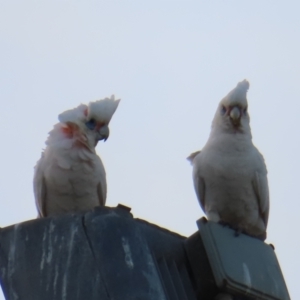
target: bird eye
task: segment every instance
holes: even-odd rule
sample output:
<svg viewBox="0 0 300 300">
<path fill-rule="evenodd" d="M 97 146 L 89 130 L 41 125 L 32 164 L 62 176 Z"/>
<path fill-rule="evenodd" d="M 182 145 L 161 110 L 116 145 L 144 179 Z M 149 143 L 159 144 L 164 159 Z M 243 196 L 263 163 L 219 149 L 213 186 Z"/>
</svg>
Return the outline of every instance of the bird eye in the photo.
<svg viewBox="0 0 300 300">
<path fill-rule="evenodd" d="M 243 111 L 244 115 L 248 114 L 247 113 L 247 109 L 246 107 Z"/>
<path fill-rule="evenodd" d="M 84 124 L 91 130 L 94 130 L 96 126 L 96 121 L 94 119 L 90 119 L 89 121 Z"/>
<path fill-rule="evenodd" d="M 226 109 L 225 106 L 222 106 L 221 110 L 221 114 L 224 115 L 226 113 Z"/>
</svg>

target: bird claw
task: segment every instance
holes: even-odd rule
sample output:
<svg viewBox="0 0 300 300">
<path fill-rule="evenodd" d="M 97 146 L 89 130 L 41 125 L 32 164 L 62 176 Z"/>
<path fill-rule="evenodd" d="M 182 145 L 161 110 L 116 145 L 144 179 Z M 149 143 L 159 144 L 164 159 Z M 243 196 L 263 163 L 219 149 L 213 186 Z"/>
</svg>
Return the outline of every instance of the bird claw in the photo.
<svg viewBox="0 0 300 300">
<path fill-rule="evenodd" d="M 241 229 L 236 229 L 235 232 L 234 236 L 237 237 L 241 235 L 242 231 Z"/>
<path fill-rule="evenodd" d="M 218 223 L 223 227 L 231 227 L 228 225 L 229 224 L 225 222 L 220 220 Z"/>
</svg>

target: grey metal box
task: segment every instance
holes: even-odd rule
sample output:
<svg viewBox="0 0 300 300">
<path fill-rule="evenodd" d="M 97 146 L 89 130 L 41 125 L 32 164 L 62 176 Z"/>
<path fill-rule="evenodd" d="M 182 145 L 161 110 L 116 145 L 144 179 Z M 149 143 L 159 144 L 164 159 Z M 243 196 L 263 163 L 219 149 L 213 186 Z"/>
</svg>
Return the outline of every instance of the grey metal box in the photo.
<svg viewBox="0 0 300 300">
<path fill-rule="evenodd" d="M 216 223 L 208 221 L 204 218 L 197 221 L 199 230 L 212 270 L 216 284 L 219 288 L 229 293 L 241 296 L 246 296 L 250 298 L 264 300 L 290 300 L 287 288 L 277 259 L 273 248 L 269 245 L 259 240 L 243 234 L 236 236 L 235 231 L 227 227 L 222 226 Z"/>
</svg>

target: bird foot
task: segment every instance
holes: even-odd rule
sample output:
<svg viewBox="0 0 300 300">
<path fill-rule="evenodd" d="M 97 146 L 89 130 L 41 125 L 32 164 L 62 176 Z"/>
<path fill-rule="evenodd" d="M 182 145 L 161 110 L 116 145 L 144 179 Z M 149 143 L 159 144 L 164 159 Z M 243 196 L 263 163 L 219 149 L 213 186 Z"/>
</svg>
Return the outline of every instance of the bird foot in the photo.
<svg viewBox="0 0 300 300">
<path fill-rule="evenodd" d="M 234 236 L 237 237 L 241 235 L 243 231 L 240 229 L 236 229 L 235 232 Z"/>
<path fill-rule="evenodd" d="M 219 224 L 223 226 L 221 227 L 230 227 L 228 223 L 225 222 L 220 220 L 218 223 Z"/>
</svg>

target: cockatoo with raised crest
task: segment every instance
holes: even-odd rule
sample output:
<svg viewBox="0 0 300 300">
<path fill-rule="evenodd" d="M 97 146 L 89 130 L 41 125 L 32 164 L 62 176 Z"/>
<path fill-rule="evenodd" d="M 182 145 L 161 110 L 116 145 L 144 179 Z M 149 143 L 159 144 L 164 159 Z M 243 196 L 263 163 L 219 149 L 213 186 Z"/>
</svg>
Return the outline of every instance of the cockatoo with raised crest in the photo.
<svg viewBox="0 0 300 300">
<path fill-rule="evenodd" d="M 34 193 L 39 217 L 43 217 L 61 214 L 67 212 L 85 211 L 93 208 L 96 206 L 104 206 L 106 201 L 106 194 L 107 190 L 105 169 L 100 158 L 96 153 L 95 148 L 99 140 L 106 140 L 109 136 L 109 123 L 118 106 L 120 100 L 115 100 L 114 95 L 113 97 L 91 102 L 87 105 L 82 104 L 75 108 L 61 113 L 58 117 L 59 121 L 49 133 L 49 136 L 46 142 L 46 147 L 35 167 L 34 180 Z"/>
<path fill-rule="evenodd" d="M 244 80 L 224 98 L 220 102 L 214 117 L 209 138 L 206 144 L 202 150 L 192 153 L 188 158 L 191 162 L 193 166 L 193 176 L 195 191 L 202 209 L 206 214 L 209 220 L 226 224 L 238 231 L 245 233 L 263 240 L 266 238 L 266 230 L 268 221 L 269 209 L 269 195 L 266 164 L 263 157 L 253 144 L 250 126 L 250 120 L 248 112 L 248 105 L 246 95 L 249 88 L 249 82 Z"/>
</svg>

